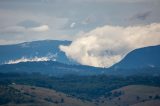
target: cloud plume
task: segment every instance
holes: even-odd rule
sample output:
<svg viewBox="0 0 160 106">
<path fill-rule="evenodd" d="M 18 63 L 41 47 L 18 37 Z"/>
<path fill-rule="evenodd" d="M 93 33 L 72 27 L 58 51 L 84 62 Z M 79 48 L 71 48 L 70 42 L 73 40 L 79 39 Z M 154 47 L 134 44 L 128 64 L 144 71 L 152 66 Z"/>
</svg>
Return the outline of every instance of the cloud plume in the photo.
<svg viewBox="0 0 160 106">
<path fill-rule="evenodd" d="M 47 61 L 56 61 L 56 54 L 54 55 L 47 56 L 41 57 L 35 57 L 29 58 L 23 57 L 19 59 L 13 60 L 8 60 L 10 61 L 3 63 L 6 64 L 16 64 L 22 62 L 34 62 Z"/>
<path fill-rule="evenodd" d="M 72 42 L 70 46 L 65 46 L 61 45 L 60 47 L 61 51 L 65 52 L 66 55 L 70 58 L 82 64 L 87 65 L 99 67 L 109 67 L 118 62 L 122 59 L 131 51 L 137 48 L 139 48 L 154 45 L 159 45 L 160 43 L 160 23 L 152 23 L 154 24 L 139 26 L 130 26 L 126 27 L 116 26 L 108 26 L 108 25 L 101 27 L 95 29 L 89 32 L 85 33 Z"/>
</svg>

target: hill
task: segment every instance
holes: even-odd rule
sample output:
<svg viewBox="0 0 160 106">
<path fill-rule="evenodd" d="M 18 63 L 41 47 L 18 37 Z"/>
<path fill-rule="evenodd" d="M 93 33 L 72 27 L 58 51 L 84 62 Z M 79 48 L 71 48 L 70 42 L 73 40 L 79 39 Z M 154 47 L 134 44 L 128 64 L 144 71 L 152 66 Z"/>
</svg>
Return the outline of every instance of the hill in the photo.
<svg viewBox="0 0 160 106">
<path fill-rule="evenodd" d="M 129 53 L 118 63 L 117 63 L 111 67 L 107 69 L 109 71 L 105 71 L 106 74 L 111 75 L 121 75 L 125 76 L 128 75 L 126 76 L 133 75 L 147 75 L 145 74 L 149 75 L 158 76 L 160 75 L 160 45 L 156 45 L 158 46 L 153 46 L 142 48 L 136 49 Z"/>
<path fill-rule="evenodd" d="M 60 51 L 59 46 L 62 45 L 68 45 L 72 42 L 71 41 L 67 41 L 51 40 L 43 40 L 41 41 L 25 42 L 24 43 L 9 45 L 0 45 L 0 64 L 8 63 L 9 61 L 13 61 L 25 59 L 41 58 L 44 57 L 49 59 L 58 61 L 58 62 L 70 64 L 74 64 L 75 62 L 72 61 L 67 58 L 64 52 Z"/>
<path fill-rule="evenodd" d="M 156 45 L 158 46 L 153 46 L 147 47 L 136 49 L 129 53 L 118 63 L 111 67 L 114 69 L 137 69 L 150 67 L 152 68 L 156 67 L 160 67 L 160 45 Z"/>
<path fill-rule="evenodd" d="M 142 85 L 155 86 L 160 87 L 160 77 L 158 76 L 141 76 L 143 75 L 135 76 L 126 76 L 128 77 L 120 76 L 115 76 L 101 75 L 85 76 L 73 75 L 69 75 L 61 77 L 51 76 L 43 75 L 36 73 L 29 74 L 25 73 L 19 74 L 21 73 L 0 73 L 0 84 L 9 85 L 14 83 L 24 85 L 29 85 L 47 88 L 52 89 L 57 91 L 62 92 L 66 94 L 71 95 L 75 97 L 80 99 L 85 100 L 92 101 L 90 100 L 98 98 L 110 92 L 115 89 L 116 89 L 129 85 Z"/>
<path fill-rule="evenodd" d="M 49 89 L 40 87 L 26 85 L 22 85 L 12 84 L 13 85 L 5 86 L 0 85 L 0 97 L 2 98 L 0 102 L 1 104 L 1 106 L 11 106 L 9 105 L 16 106 L 43 106 L 41 105 L 48 106 L 159 106 L 160 104 L 160 88 L 158 87 L 149 86 L 141 85 L 132 85 L 126 86 L 113 90 L 110 92 L 106 92 L 106 94 L 100 98 L 94 99 L 91 101 L 89 101 L 78 99 L 70 95 L 69 95 Z"/>
<path fill-rule="evenodd" d="M 23 62 L 15 64 L 8 64 L 0 65 L 0 72 L 3 73 L 13 72 L 18 73 L 38 73 L 51 76 L 60 76 L 73 74 L 74 75 L 95 75 L 102 74 L 105 69 L 101 68 L 91 67 L 92 66 L 76 65 L 70 65 L 61 63 L 54 61 L 44 61 L 40 62 Z"/>
<path fill-rule="evenodd" d="M 78 99 L 71 97 L 68 95 L 48 89 L 39 87 L 24 85 L 17 85 L 13 84 L 15 85 L 5 86 L 5 89 L 3 89 L 2 85 L 0 88 L 0 97 L 2 98 L 2 92 L 6 92 L 5 97 L 4 99 L 3 97 L 3 101 L 5 100 L 6 100 L 5 104 L 4 101 L 3 104 L 1 99 L 1 106 L 20 106 L 93 106 L 95 105 L 86 101 L 82 101 Z M 10 92 L 7 92 L 8 91 Z"/>
<path fill-rule="evenodd" d="M 114 90 L 102 97 L 101 98 L 99 101 L 100 102 L 102 106 L 104 105 L 105 106 L 105 105 L 114 106 L 155 106 L 154 104 L 158 104 L 157 106 L 160 105 L 160 88 L 158 87 L 149 86 L 141 85 L 128 85 L 130 86 L 125 86 L 121 88 Z"/>
<path fill-rule="evenodd" d="M 160 100 L 149 100 L 151 101 L 141 102 L 130 106 L 159 106 L 160 104 Z"/>
<path fill-rule="evenodd" d="M 22 72 L 32 73 L 34 72 L 49 75 L 60 76 L 72 74 L 77 75 L 98 75 L 100 74 L 115 75 L 127 76 L 132 75 L 144 75 L 159 76 L 160 74 L 160 61 L 159 63 L 160 57 L 160 46 L 151 46 L 153 47 L 148 47 L 142 48 L 135 50 L 130 53 L 121 61 L 113 66 L 109 68 L 104 68 L 94 67 L 82 65 L 71 64 L 70 61 L 68 64 L 62 63 L 64 62 L 52 61 L 53 60 L 34 62 L 36 61 L 30 62 L 22 62 L 15 64 L 8 64 L 0 65 L 0 72 L 13 72 L 24 73 Z"/>
<path fill-rule="evenodd" d="M 86 75 L 97 75 L 101 74 L 114 75 L 125 75 L 123 76 L 130 75 L 140 74 L 144 75 L 146 74 L 155 76 L 160 75 L 160 45 L 142 48 L 141 48 L 134 50 L 128 54 L 124 58 L 123 60 L 109 68 L 102 68 L 87 66 L 81 65 L 77 65 L 77 63 L 73 61 L 69 60 L 63 52 L 59 50 L 59 45 L 68 45 L 72 42 L 68 41 L 47 40 L 44 41 L 41 41 L 27 42 L 19 44 L 13 45 L 6 45 L 0 46 L 0 72 L 25 72 L 29 73 L 36 72 L 49 75 L 61 76 L 69 74 Z M 21 59 L 23 57 L 29 58 L 33 60 L 34 56 L 38 57 L 34 59 L 38 59 L 40 57 L 46 57 L 50 59 L 48 60 L 42 59 L 42 61 L 34 61 L 30 62 L 28 61 L 20 63 L 12 64 L 1 64 L 7 61 L 13 60 L 13 62 L 17 59 Z M 21 62 L 20 60 L 18 61 Z"/>
</svg>

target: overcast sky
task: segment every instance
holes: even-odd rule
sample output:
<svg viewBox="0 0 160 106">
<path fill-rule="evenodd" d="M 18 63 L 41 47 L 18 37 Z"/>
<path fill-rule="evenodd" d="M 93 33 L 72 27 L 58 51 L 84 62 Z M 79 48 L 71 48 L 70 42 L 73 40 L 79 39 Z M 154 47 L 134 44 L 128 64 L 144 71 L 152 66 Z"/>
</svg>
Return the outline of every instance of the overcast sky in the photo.
<svg viewBox="0 0 160 106">
<path fill-rule="evenodd" d="M 78 36 L 82 34 L 90 31 L 98 27 L 102 27 L 106 25 L 119 26 L 127 26 L 144 25 L 154 23 L 159 23 L 160 19 L 160 0 L 0 0 L 0 45 L 7 44 L 18 43 L 20 42 L 38 40 L 48 39 L 71 40 L 75 39 Z"/>
</svg>

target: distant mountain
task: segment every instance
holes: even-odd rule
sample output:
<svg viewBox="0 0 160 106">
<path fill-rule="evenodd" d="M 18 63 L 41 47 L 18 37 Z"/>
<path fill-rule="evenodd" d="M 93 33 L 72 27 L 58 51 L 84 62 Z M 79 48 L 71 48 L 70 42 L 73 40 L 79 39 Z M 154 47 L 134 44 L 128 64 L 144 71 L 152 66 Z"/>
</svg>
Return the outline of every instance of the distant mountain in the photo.
<svg viewBox="0 0 160 106">
<path fill-rule="evenodd" d="M 60 45 L 68 45 L 72 42 L 70 41 L 66 41 L 50 40 L 42 40 L 44 41 L 39 41 L 27 42 L 18 44 L 10 45 L 0 45 L 0 64 L 6 63 L 10 61 L 12 61 L 13 62 L 18 60 L 19 61 L 26 59 L 26 60 L 28 59 L 32 60 L 32 58 L 37 59 L 41 59 L 46 58 L 53 59 L 59 62 L 71 64 L 76 63 L 68 59 L 64 53 L 65 52 L 60 51 L 59 46 Z"/>
<path fill-rule="evenodd" d="M 44 61 L 42 62 L 23 62 L 15 64 L 8 64 L 0 65 L 0 72 L 3 73 L 9 73 L 7 72 L 16 73 L 39 73 L 45 75 L 57 76 L 70 75 L 96 75 L 101 74 L 106 70 L 102 68 L 90 67 L 92 66 L 76 65 L 70 65 L 61 63 L 54 61 Z"/>
<path fill-rule="evenodd" d="M 107 74 L 112 75 L 125 75 L 123 76 L 130 75 L 142 75 L 140 76 L 147 75 L 151 75 L 155 76 L 160 75 L 160 45 L 156 46 L 152 46 L 143 48 L 136 49 L 131 52 L 124 57 L 124 59 L 123 59 L 118 63 L 107 69 L 108 70 L 104 72 Z"/>
<path fill-rule="evenodd" d="M 118 63 L 111 67 L 111 68 L 116 69 L 137 69 L 150 67 L 152 68 L 156 67 L 160 67 L 160 45 L 156 46 L 152 46 L 143 48 L 136 49 L 134 50 L 124 57 L 124 59 L 123 59 Z"/>
<path fill-rule="evenodd" d="M 68 45 L 72 42 L 70 41 L 64 41 L 50 40 L 47 40 L 43 41 L 39 41 L 29 42 L 13 45 L 8 45 L 0 46 L 0 72 L 22 72 L 33 73 L 33 72 L 50 75 L 56 75 L 60 76 L 72 74 L 81 75 L 97 75 L 101 74 L 116 75 L 130 75 L 141 74 L 146 75 L 144 74 L 151 75 L 160 75 L 160 45 L 147 47 L 134 50 L 127 55 L 118 63 L 109 68 L 103 68 L 93 67 L 89 66 L 79 65 L 75 62 L 68 59 L 64 53 L 64 52 L 60 51 L 59 46 L 60 45 Z M 10 62 L 19 61 L 15 64 L 1 64 L 6 62 L 8 61 Z M 27 61 L 26 57 L 30 59 L 30 61 Z M 14 61 L 9 61 L 12 60 Z"/>
</svg>

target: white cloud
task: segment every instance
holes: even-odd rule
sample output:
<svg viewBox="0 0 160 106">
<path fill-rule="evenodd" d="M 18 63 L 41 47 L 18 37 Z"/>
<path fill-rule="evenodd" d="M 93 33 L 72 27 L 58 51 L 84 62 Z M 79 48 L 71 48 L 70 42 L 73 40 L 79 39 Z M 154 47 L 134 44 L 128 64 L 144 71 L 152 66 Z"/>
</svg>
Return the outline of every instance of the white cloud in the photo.
<svg viewBox="0 0 160 106">
<path fill-rule="evenodd" d="M 160 44 L 160 23 L 152 23 L 154 24 L 139 26 L 130 26 L 126 27 L 116 26 L 111 26 L 105 25 L 107 26 L 97 28 L 87 33 L 85 33 L 72 42 L 72 44 L 68 46 L 65 46 L 61 45 L 60 48 L 68 57 L 82 64 L 87 65 L 99 67 L 109 67 L 118 62 L 128 53 L 133 50 L 137 48 L 145 47 L 146 46 L 156 45 Z"/>
<path fill-rule="evenodd" d="M 28 29 L 31 31 L 40 32 L 44 32 L 49 30 L 49 29 L 48 25 L 43 25 L 41 26 L 35 27 Z"/>
<path fill-rule="evenodd" d="M 74 28 L 76 24 L 74 21 L 72 24 L 71 22 L 70 28 Z"/>
</svg>

